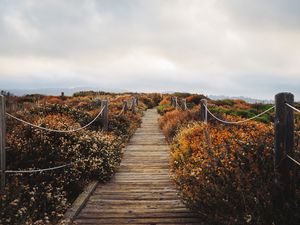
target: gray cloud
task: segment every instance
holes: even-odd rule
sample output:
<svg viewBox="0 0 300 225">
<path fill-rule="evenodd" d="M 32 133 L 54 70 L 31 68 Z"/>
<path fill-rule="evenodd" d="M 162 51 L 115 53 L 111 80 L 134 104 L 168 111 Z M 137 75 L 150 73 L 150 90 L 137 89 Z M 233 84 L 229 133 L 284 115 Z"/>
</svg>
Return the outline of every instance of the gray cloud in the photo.
<svg viewBox="0 0 300 225">
<path fill-rule="evenodd" d="M 257 92 L 263 98 L 268 97 L 283 89 L 292 90 L 300 96 L 294 84 L 299 83 L 300 63 L 300 29 L 299 1 L 260 1 L 256 0 L 248 1 L 226 0 L 227 1 L 167 0 L 140 1 L 136 0 L 101 1 L 91 0 L 47 0 L 43 1 L 31 0 L 24 1 L 18 0 L 13 1 L 3 0 L 0 3 L 0 76 L 1 88 L 18 87 L 21 80 L 25 79 L 24 86 L 35 87 L 90 85 L 109 85 L 131 90 L 170 90 L 195 91 L 212 94 L 245 95 L 258 97 Z"/>
<path fill-rule="evenodd" d="M 262 1 L 258 0 L 247 1 L 231 0 L 227 0 L 225 1 L 221 1 L 218 3 L 220 7 L 225 7 L 227 14 L 233 16 L 235 22 L 258 29 L 272 29 L 291 30 L 295 30 L 299 31 L 300 27 L 300 16 L 299 12 L 300 6 L 300 2 L 296 0 L 288 0 L 284 1 L 278 0 L 266 0 Z"/>
</svg>

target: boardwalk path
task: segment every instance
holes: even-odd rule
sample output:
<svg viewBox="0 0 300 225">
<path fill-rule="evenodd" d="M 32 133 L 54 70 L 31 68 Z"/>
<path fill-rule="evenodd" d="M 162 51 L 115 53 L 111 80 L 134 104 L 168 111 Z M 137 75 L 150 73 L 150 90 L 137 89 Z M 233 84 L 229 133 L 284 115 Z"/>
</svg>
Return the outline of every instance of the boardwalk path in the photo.
<svg viewBox="0 0 300 225">
<path fill-rule="evenodd" d="M 129 144 L 125 149 L 124 156 L 119 170 L 113 179 L 105 185 L 101 184 L 98 186 L 74 221 L 75 224 L 146 224 L 150 225 L 167 224 L 201 224 L 197 218 L 184 207 L 179 198 L 173 183 L 169 177 L 169 148 L 164 141 L 164 137 L 159 128 L 158 121 L 159 116 L 154 109 L 146 112 L 141 126 L 132 138 Z"/>
</svg>

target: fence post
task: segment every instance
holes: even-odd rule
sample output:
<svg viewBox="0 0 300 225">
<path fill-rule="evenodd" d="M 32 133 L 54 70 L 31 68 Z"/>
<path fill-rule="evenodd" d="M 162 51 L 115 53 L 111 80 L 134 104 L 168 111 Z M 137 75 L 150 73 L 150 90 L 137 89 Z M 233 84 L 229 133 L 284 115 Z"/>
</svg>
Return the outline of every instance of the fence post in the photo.
<svg viewBox="0 0 300 225">
<path fill-rule="evenodd" d="M 178 101 L 177 103 L 177 97 L 174 97 L 174 106 L 177 110 Z"/>
<path fill-rule="evenodd" d="M 2 94 L 0 97 L 0 153 L 1 175 L 1 193 L 3 193 L 5 186 L 5 181 L 6 162 L 6 158 L 5 139 L 6 134 L 5 117 L 5 98 Z"/>
<path fill-rule="evenodd" d="M 139 101 L 139 100 L 137 96 L 135 96 L 136 107 L 137 105 L 138 107 Z"/>
<path fill-rule="evenodd" d="M 123 100 L 124 112 L 127 112 L 128 110 L 128 102 L 125 100 Z"/>
<path fill-rule="evenodd" d="M 107 131 L 108 129 L 108 101 L 106 100 L 102 100 L 101 103 L 101 111 L 104 107 L 104 109 L 101 116 L 102 124 L 102 130 Z"/>
<path fill-rule="evenodd" d="M 206 111 L 207 104 L 207 100 L 205 99 L 201 99 L 200 104 L 200 121 L 201 121 L 205 123 L 207 123 L 207 109 Z"/>
<path fill-rule="evenodd" d="M 136 111 L 136 107 L 135 109 L 136 105 L 136 98 L 134 97 L 132 97 L 132 103 L 131 110 L 134 114 Z"/>
<path fill-rule="evenodd" d="M 275 179 L 275 188 L 276 192 L 274 198 L 275 207 L 282 210 L 283 206 L 291 207 L 295 198 L 295 169 L 293 163 L 287 158 L 287 154 L 293 157 L 294 149 L 294 112 L 291 108 L 286 105 L 286 103 L 293 105 L 294 103 L 294 97 L 292 93 L 278 93 L 275 97 L 275 120 L 274 124 L 275 128 L 275 137 L 274 141 L 275 153 L 274 161 Z"/>
<path fill-rule="evenodd" d="M 183 106 L 182 104 L 182 109 L 185 110 L 187 110 L 186 99 L 183 99 L 182 102 Z"/>
<path fill-rule="evenodd" d="M 172 95 L 170 99 L 171 103 L 171 107 L 173 107 L 174 103 L 173 105 L 174 99 L 174 97 Z"/>
</svg>

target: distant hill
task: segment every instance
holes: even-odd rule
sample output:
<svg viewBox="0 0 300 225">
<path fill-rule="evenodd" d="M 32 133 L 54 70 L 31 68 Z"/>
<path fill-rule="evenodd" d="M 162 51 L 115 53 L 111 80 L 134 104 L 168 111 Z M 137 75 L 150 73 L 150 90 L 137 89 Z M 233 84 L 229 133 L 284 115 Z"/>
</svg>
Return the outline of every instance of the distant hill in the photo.
<svg viewBox="0 0 300 225">
<path fill-rule="evenodd" d="M 267 100 L 255 99 L 247 97 L 240 96 L 234 97 L 230 96 L 218 95 L 208 95 L 208 99 L 209 98 L 213 100 L 217 100 L 230 99 L 237 99 L 244 100 L 245 102 L 253 104 L 254 103 L 272 104 L 274 104 L 274 100 Z"/>
<path fill-rule="evenodd" d="M 9 89 L 4 91 L 8 91 L 15 95 L 20 96 L 26 95 L 29 94 L 35 94 L 52 95 L 56 96 L 61 95 L 61 92 L 64 92 L 64 95 L 67 96 L 72 96 L 75 92 L 84 91 L 91 91 L 89 90 L 96 91 L 116 92 L 117 93 L 122 92 L 126 92 L 126 90 L 110 88 L 92 87 L 76 87 L 74 88 L 47 88 L 27 89 Z"/>
</svg>

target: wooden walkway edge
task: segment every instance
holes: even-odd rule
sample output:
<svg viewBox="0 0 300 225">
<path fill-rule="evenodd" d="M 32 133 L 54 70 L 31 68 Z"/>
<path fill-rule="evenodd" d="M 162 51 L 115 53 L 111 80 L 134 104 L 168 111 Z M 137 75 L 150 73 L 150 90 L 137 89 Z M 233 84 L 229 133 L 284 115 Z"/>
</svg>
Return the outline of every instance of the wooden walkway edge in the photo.
<svg viewBox="0 0 300 225">
<path fill-rule="evenodd" d="M 119 170 L 111 181 L 105 184 L 98 184 L 83 205 L 73 220 L 73 224 L 88 224 L 86 225 L 107 224 L 146 224 L 150 225 L 169 224 L 202 224 L 198 216 L 185 208 L 178 195 L 174 185 L 169 176 L 169 148 L 158 125 L 158 121 L 159 116 L 154 108 L 146 111 L 141 127 L 135 133 L 125 151 Z"/>
</svg>

